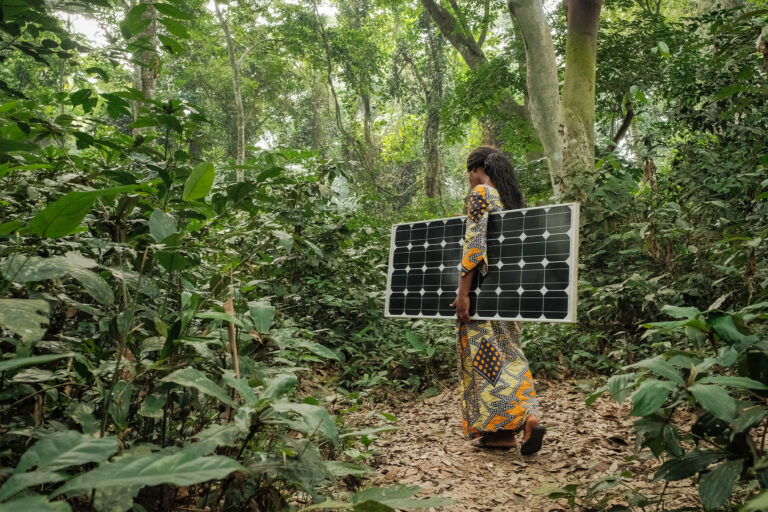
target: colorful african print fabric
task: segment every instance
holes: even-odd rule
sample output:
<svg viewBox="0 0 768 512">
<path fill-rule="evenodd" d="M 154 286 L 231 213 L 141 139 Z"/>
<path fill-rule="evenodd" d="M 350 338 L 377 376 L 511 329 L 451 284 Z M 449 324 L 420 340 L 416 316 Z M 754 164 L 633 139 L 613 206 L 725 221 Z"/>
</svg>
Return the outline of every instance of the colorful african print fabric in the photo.
<svg viewBox="0 0 768 512">
<path fill-rule="evenodd" d="M 528 415 L 536 413 L 537 399 L 532 377 L 527 360 L 518 345 L 521 337 L 521 328 L 518 322 L 502 321 L 475 320 L 458 324 L 458 340 L 459 374 L 462 394 L 463 428 L 465 435 L 471 438 L 499 430 L 517 430 L 522 428 Z M 476 268 L 481 275 L 486 275 L 488 266 L 486 233 L 489 213 L 504 210 L 499 195 L 494 188 L 479 184 L 467 197 L 467 219 L 461 270 L 462 276 Z"/>
</svg>

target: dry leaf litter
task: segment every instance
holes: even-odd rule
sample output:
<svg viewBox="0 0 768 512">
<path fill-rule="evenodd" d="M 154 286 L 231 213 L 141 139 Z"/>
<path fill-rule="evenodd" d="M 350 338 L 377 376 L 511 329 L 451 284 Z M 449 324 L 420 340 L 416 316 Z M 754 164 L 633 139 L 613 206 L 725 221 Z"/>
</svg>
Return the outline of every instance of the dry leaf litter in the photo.
<svg viewBox="0 0 768 512">
<path fill-rule="evenodd" d="M 609 491 L 610 503 L 623 503 L 622 494 L 639 492 L 651 500 L 664 494 L 663 509 L 682 505 L 695 506 L 699 504 L 696 488 L 687 481 L 673 482 L 664 490 L 664 481 L 653 481 L 653 475 L 660 462 L 646 454 L 634 457 L 635 436 L 632 429 L 631 403 L 618 404 L 606 395 L 589 407 L 584 404 L 585 395 L 571 382 L 539 382 L 537 386 L 540 404 L 539 411 L 542 423 L 548 430 L 542 450 L 534 456 L 524 457 L 515 448 L 507 451 L 474 448 L 461 434 L 459 391 L 449 388 L 436 397 L 402 402 L 391 412 L 397 416 L 399 430 L 383 434 L 375 443 L 381 452 L 371 463 L 378 471 L 371 484 L 382 486 L 396 484 L 419 485 L 423 490 L 421 496 L 440 496 L 458 500 L 458 504 L 439 509 L 446 511 L 556 511 L 571 510 L 566 499 L 552 500 L 542 494 L 542 487 L 581 483 L 580 494 L 602 478 L 628 471 L 635 476 L 624 480 L 622 485 Z M 369 416 L 362 426 L 373 427 L 384 425 L 384 420 L 378 415 Z M 591 510 L 591 504 L 582 502 L 575 510 Z M 598 494 L 597 500 L 607 495 Z"/>
</svg>

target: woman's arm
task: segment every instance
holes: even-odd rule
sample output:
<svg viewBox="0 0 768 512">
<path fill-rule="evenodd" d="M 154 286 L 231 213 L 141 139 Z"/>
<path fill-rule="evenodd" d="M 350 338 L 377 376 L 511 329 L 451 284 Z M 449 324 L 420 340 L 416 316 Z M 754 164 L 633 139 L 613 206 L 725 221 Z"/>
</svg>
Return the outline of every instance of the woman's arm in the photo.
<svg viewBox="0 0 768 512">
<path fill-rule="evenodd" d="M 474 268 L 460 277 L 459 288 L 457 297 L 451 305 L 456 309 L 457 318 L 460 323 L 465 323 L 470 321 L 469 309 L 470 307 L 469 293 L 475 272 L 475 268 Z"/>
<path fill-rule="evenodd" d="M 487 242 L 486 237 L 489 212 L 485 186 L 479 185 L 470 193 L 467 200 L 468 208 L 465 237 L 465 243 L 462 255 L 461 272 L 457 297 L 451 306 L 456 309 L 458 322 L 465 323 L 470 321 L 469 311 L 470 307 L 469 293 L 474 275 L 478 271 L 485 275 L 487 264 Z"/>
</svg>

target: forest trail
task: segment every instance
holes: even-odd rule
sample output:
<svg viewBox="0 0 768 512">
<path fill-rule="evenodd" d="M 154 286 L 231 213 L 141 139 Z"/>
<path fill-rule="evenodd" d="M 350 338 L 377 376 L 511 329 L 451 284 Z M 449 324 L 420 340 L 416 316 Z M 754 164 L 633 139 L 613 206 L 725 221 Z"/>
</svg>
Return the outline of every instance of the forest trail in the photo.
<svg viewBox="0 0 768 512">
<path fill-rule="evenodd" d="M 606 395 L 589 407 L 584 404 L 585 394 L 572 382 L 539 382 L 537 384 L 542 423 L 548 428 L 544 446 L 538 454 L 525 458 L 515 449 L 504 451 L 475 449 L 461 434 L 459 390 L 450 388 L 434 398 L 404 402 L 392 411 L 398 418 L 399 430 L 382 435 L 375 445 L 384 452 L 373 461 L 378 473 L 372 484 L 381 486 L 395 484 L 420 485 L 423 496 L 432 495 L 456 499 L 460 503 L 440 509 L 446 511 L 559 511 L 570 510 L 566 499 L 553 500 L 536 491 L 549 484 L 559 486 L 581 482 L 581 495 L 601 478 L 629 471 L 636 477 L 626 483 L 650 499 L 657 498 L 664 488 L 664 481 L 651 481 L 659 462 L 654 459 L 632 459 L 635 435 L 632 430 L 633 418 L 629 417 L 630 401 L 620 405 Z M 665 505 L 698 503 L 697 490 L 687 481 L 670 483 L 665 493 Z M 636 494 L 629 487 L 619 486 L 608 491 L 614 497 L 610 502 L 621 502 L 622 493 Z M 601 492 L 596 500 L 607 496 Z"/>
</svg>

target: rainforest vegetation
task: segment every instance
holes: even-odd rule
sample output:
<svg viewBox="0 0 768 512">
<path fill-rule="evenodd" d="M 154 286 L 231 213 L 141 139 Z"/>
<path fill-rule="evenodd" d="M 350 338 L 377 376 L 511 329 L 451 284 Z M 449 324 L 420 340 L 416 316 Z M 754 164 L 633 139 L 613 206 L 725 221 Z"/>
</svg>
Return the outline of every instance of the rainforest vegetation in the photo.
<svg viewBox="0 0 768 512">
<path fill-rule="evenodd" d="M 536 494 L 551 508 L 499 505 L 498 510 L 768 510 L 768 4 L 763 0 L 79 0 L 1 0 L 0 9 L 0 508 L 3 512 L 250 511 L 319 510 L 390 511 L 408 509 L 492 510 L 476 504 L 490 496 L 461 496 L 379 477 L 390 456 L 385 440 L 401 425 L 399 403 L 425 404 L 456 386 L 456 335 L 453 321 L 385 318 L 384 304 L 392 224 L 461 214 L 467 189 L 465 158 L 478 144 L 496 145 L 513 161 L 529 206 L 581 202 L 578 321 L 570 324 L 524 323 L 522 345 L 537 380 L 562 394 L 541 393 L 543 422 L 558 399 L 614 408 L 633 424 L 627 435 L 611 432 L 651 469 L 647 475 L 614 469 L 627 458 L 617 454 L 600 475 L 558 480 Z M 445 410 L 450 445 L 461 446 L 458 400 Z M 520 456 L 510 452 L 493 461 L 487 478 Z M 583 444 L 564 421 L 556 428 L 567 443 Z M 679 489 L 692 489 L 691 499 L 674 501 Z M 411 456 L 437 442 L 425 438 Z M 547 445 L 535 458 L 547 467 Z M 516 466 L 527 479 L 539 470 Z"/>
</svg>

